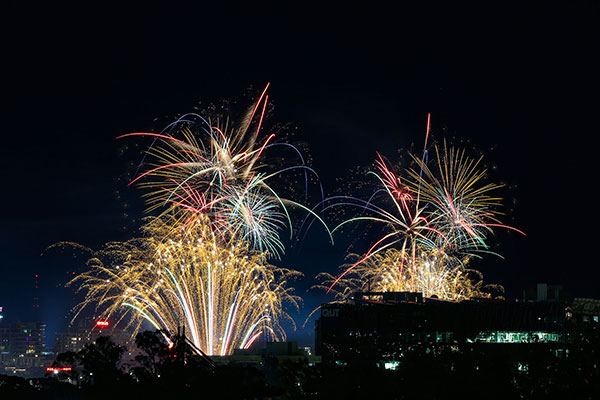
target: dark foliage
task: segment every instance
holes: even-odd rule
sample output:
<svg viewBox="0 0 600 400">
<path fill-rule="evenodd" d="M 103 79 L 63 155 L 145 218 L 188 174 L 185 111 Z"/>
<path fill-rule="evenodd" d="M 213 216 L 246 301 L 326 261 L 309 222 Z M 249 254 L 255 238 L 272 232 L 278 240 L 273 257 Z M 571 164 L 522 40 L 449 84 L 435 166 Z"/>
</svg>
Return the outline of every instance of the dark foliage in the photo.
<svg viewBox="0 0 600 400">
<path fill-rule="evenodd" d="M 479 346 L 455 346 L 447 347 L 415 346 L 405 353 L 394 371 L 353 360 L 341 365 L 325 363 L 310 367 L 307 362 L 278 361 L 277 357 L 264 357 L 262 368 L 232 364 L 215 365 L 200 357 L 182 340 L 176 340 L 173 348 L 166 345 L 160 332 L 142 332 L 136 338 L 135 342 L 139 351 L 131 365 L 123 362 L 125 348 L 116 344 L 109 337 L 101 337 L 77 353 L 62 353 L 57 356 L 54 366 L 71 366 L 73 371 L 50 375 L 44 378 L 30 379 L 0 375 L 0 399 L 173 399 L 182 397 L 217 399 L 416 399 L 481 398 L 494 399 L 592 399 L 600 390 L 600 366 L 597 331 L 573 338 L 567 347 L 551 347 L 543 345 Z M 569 349 L 568 356 L 564 356 L 564 349 Z"/>
</svg>

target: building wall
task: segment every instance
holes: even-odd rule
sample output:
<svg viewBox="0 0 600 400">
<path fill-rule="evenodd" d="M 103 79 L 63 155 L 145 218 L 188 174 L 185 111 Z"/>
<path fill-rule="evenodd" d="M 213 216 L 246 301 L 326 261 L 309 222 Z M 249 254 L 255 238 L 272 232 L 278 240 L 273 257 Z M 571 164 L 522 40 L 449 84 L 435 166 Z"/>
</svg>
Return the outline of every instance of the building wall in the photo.
<svg viewBox="0 0 600 400">
<path fill-rule="evenodd" d="M 368 360 L 375 362 L 388 359 L 395 359 L 403 354 L 404 350 L 416 345 L 442 345 L 451 346 L 457 343 L 557 343 L 561 340 L 565 327 L 565 304 L 558 302 L 517 303 L 491 300 L 452 302 L 428 299 L 422 302 L 394 301 L 372 301 L 363 297 L 345 304 L 334 303 L 322 305 L 321 314 L 315 325 L 315 353 L 323 356 L 323 362 L 334 362 L 339 359 Z"/>
<path fill-rule="evenodd" d="M 26 377 L 42 376 L 44 372 L 44 368 L 51 362 L 53 355 L 48 353 L 45 346 L 46 336 L 46 325 L 41 322 L 14 322 L 14 323 L 0 325 L 0 373 L 10 375 L 16 375 Z"/>
<path fill-rule="evenodd" d="M 9 331 L 9 353 L 18 355 L 25 354 L 42 354 L 46 350 L 45 346 L 46 336 L 46 324 L 39 322 L 16 322 L 11 324 Z"/>
</svg>

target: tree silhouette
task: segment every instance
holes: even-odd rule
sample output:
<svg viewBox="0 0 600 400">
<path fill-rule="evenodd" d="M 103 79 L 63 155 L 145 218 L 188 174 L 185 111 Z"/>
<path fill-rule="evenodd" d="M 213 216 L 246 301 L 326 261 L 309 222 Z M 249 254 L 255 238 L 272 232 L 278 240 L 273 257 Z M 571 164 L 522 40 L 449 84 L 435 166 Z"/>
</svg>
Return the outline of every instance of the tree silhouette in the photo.
<svg viewBox="0 0 600 400">
<path fill-rule="evenodd" d="M 165 362 L 170 350 L 160 331 L 144 331 L 137 334 L 135 338 L 135 344 L 141 353 L 134 358 L 139 364 L 139 366 L 152 376 L 156 377 L 158 374 L 160 366 Z"/>
<path fill-rule="evenodd" d="M 98 388 L 109 387 L 124 382 L 127 376 L 121 368 L 121 359 L 126 350 L 125 347 L 115 344 L 110 337 L 102 336 L 95 341 L 86 345 L 78 354 L 79 359 L 83 370 L 83 383 Z"/>
</svg>

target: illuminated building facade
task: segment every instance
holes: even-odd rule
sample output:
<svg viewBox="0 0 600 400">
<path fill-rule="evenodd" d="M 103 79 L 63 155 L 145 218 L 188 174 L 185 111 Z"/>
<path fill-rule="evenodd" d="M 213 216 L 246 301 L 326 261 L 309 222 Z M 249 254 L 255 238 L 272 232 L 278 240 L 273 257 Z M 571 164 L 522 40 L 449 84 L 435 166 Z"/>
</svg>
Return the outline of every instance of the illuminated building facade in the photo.
<svg viewBox="0 0 600 400">
<path fill-rule="evenodd" d="M 75 352 L 82 350 L 85 345 L 96 340 L 99 336 L 110 336 L 113 341 L 118 344 L 126 345 L 130 337 L 129 333 L 113 326 L 109 321 L 99 320 L 89 317 L 87 318 L 80 318 L 75 325 L 70 326 L 65 332 L 60 332 L 55 335 L 55 341 L 53 351 L 57 354 L 70 351 Z"/>
<path fill-rule="evenodd" d="M 8 324 L 3 324 L 0 328 L 0 373 L 12 375 L 18 375 L 27 377 L 44 375 L 42 369 L 46 364 L 48 359 L 52 357 L 51 353 L 47 352 L 45 344 L 46 338 L 46 324 L 41 322 L 15 322 Z"/>
<path fill-rule="evenodd" d="M 572 314 L 572 324 L 575 324 L 583 328 L 594 327 L 600 323 L 600 299 L 580 298 L 575 298 L 570 305 L 570 311 Z"/>
<path fill-rule="evenodd" d="M 428 298 L 424 299 L 420 293 L 357 293 L 349 302 L 324 304 L 321 308 L 321 315 L 315 323 L 315 353 L 321 355 L 324 363 L 343 363 L 352 362 L 378 364 L 393 363 L 401 359 L 406 350 L 415 346 L 424 346 L 431 349 L 461 345 L 469 347 L 503 345 L 521 346 L 542 344 L 559 349 L 566 338 L 566 322 L 569 317 L 566 303 L 557 301 L 549 302 L 511 302 L 484 299 L 458 302 L 451 302 Z"/>
<path fill-rule="evenodd" d="M 71 329 L 70 331 L 58 333 L 55 335 L 54 352 L 56 354 L 67 352 L 77 352 L 82 349 L 84 344 L 88 343 L 87 332 Z"/>
<path fill-rule="evenodd" d="M 9 332 L 9 352 L 12 354 L 22 355 L 23 354 L 41 354 L 45 351 L 46 329 L 46 324 L 41 322 L 15 322 L 11 324 Z"/>
</svg>

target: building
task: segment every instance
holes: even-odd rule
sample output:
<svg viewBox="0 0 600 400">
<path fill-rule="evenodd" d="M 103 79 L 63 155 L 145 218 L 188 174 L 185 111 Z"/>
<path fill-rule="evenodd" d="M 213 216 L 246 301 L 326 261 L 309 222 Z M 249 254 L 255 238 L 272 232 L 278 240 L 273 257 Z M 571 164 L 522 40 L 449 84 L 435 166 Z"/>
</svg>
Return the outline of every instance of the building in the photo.
<svg viewBox="0 0 600 400">
<path fill-rule="evenodd" d="M 33 291 L 32 306 L 33 310 L 36 315 L 34 318 L 36 318 L 39 316 L 40 308 L 39 287 L 39 274 L 34 274 L 33 279 Z"/>
<path fill-rule="evenodd" d="M 262 367 L 271 362 L 281 363 L 288 362 L 298 363 L 299 362 L 305 362 L 309 365 L 313 365 L 321 361 L 321 357 L 310 354 L 310 348 L 299 348 L 296 341 L 286 342 L 267 342 L 265 348 L 234 349 L 234 354 L 227 356 L 209 356 L 216 364 L 225 365 L 233 364 L 238 365 L 244 365 Z"/>
<path fill-rule="evenodd" d="M 597 326 L 600 321 L 600 299 L 580 298 L 575 298 L 570 305 L 570 311 L 572 314 L 571 323 L 579 325 L 583 327 L 590 326 Z"/>
<path fill-rule="evenodd" d="M 8 354 L 9 352 L 9 326 L 0 324 L 0 354 Z"/>
<path fill-rule="evenodd" d="M 118 344 L 126 345 L 130 338 L 129 334 L 121 329 L 117 328 L 108 321 L 102 320 L 98 320 L 91 318 L 79 318 L 76 324 L 69 326 L 65 332 L 60 332 L 55 335 L 54 352 L 56 354 L 70 351 L 75 352 L 82 350 L 85 345 L 94 341 L 101 336 L 110 336 L 113 341 Z"/>
<path fill-rule="evenodd" d="M 43 354 L 46 350 L 45 346 L 46 336 L 46 324 L 41 322 L 15 322 L 10 325 L 9 332 L 9 347 L 8 349 L 11 354 L 16 354 L 20 355 L 27 354 Z"/>
<path fill-rule="evenodd" d="M 0 306 L 0 354 L 7 353 L 8 353 L 9 339 L 9 329 L 7 325 L 3 323 L 3 307 Z"/>
<path fill-rule="evenodd" d="M 572 300 L 569 293 L 565 291 L 562 285 L 549 285 L 546 283 L 538 283 L 535 288 L 531 288 L 523 290 L 523 302 L 546 301 L 557 301 L 568 302 Z"/>
<path fill-rule="evenodd" d="M 3 324 L 0 328 L 0 373 L 30 377 L 43 375 L 43 369 L 47 363 L 52 357 L 52 353 L 47 351 L 46 346 L 46 324 L 41 322 L 15 322 L 8 324 Z"/>
<path fill-rule="evenodd" d="M 78 330 L 71 330 L 71 329 L 66 332 L 62 332 L 55 334 L 55 341 L 53 349 L 54 353 L 57 354 L 67 352 L 77 352 L 82 349 L 84 344 L 89 342 L 86 332 L 82 332 Z"/>
<path fill-rule="evenodd" d="M 357 293 L 347 303 L 331 303 L 322 305 L 321 314 L 315 323 L 315 354 L 323 356 L 323 363 L 341 363 L 354 362 L 378 364 L 399 360 L 407 349 L 419 345 L 434 347 L 462 344 L 475 346 L 497 344 L 545 344 L 559 348 L 564 341 L 567 316 L 567 304 L 559 301 L 527 302 L 513 302 L 484 299 L 456 302 L 425 298 L 419 293 L 397 292 Z"/>
</svg>

